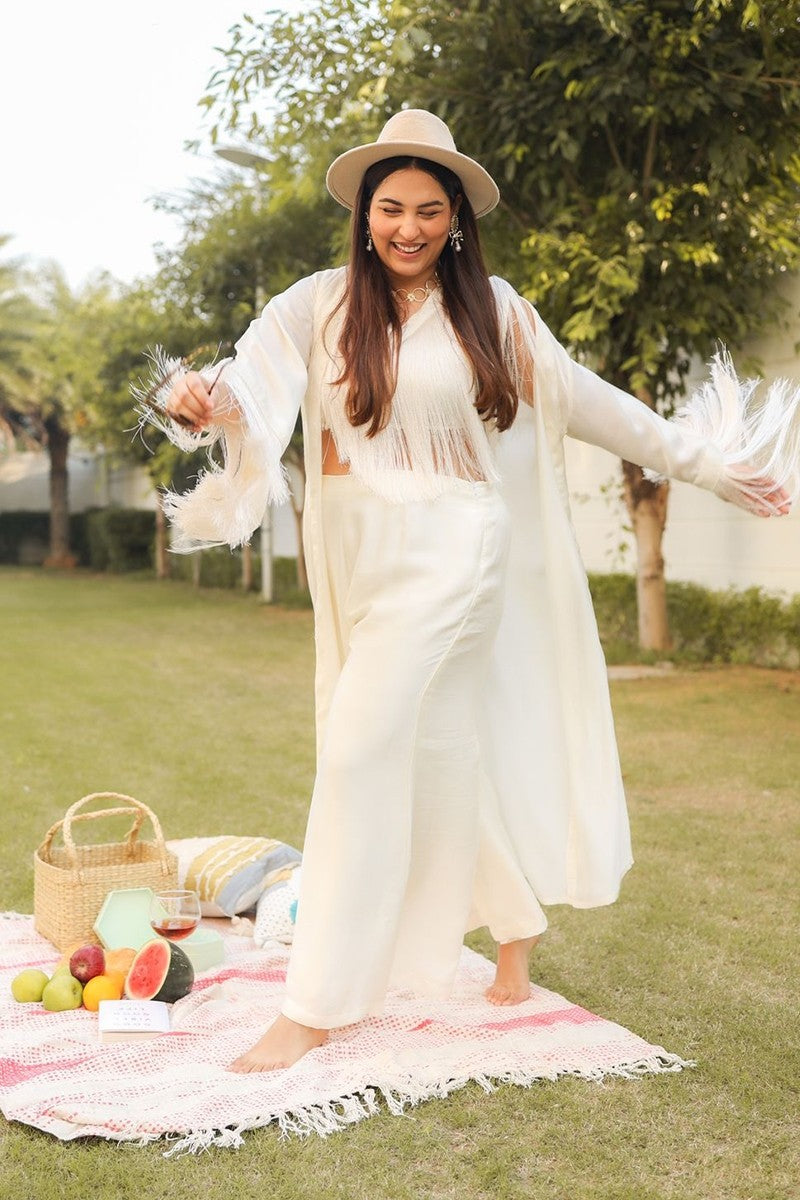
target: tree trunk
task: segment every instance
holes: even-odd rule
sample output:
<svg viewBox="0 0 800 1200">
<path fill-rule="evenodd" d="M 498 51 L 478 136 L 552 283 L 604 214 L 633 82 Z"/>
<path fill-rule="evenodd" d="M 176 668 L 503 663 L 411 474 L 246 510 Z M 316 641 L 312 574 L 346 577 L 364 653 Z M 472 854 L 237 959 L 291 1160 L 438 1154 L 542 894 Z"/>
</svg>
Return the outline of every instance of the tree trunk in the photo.
<svg viewBox="0 0 800 1200">
<path fill-rule="evenodd" d="M 246 592 L 252 591 L 253 586 L 253 563 L 252 546 L 249 541 L 242 546 L 241 557 L 241 587 Z"/>
<path fill-rule="evenodd" d="M 645 478 L 640 466 L 624 461 L 622 465 L 625 502 L 636 539 L 637 555 L 637 598 L 639 645 L 642 650 L 668 651 L 671 647 L 666 601 L 666 588 L 662 542 L 667 516 L 669 484 L 652 484 Z"/>
<path fill-rule="evenodd" d="M 170 575 L 170 564 L 168 551 L 167 522 L 159 494 L 155 514 L 155 569 L 157 579 L 167 579 Z"/>
<path fill-rule="evenodd" d="M 70 435 L 54 413 L 43 422 L 47 436 L 47 447 L 50 465 L 49 474 L 50 500 L 50 546 L 45 565 L 50 567 L 71 568 L 76 565 L 76 558 L 70 553 L 69 538 L 68 477 L 68 450 Z"/>
</svg>

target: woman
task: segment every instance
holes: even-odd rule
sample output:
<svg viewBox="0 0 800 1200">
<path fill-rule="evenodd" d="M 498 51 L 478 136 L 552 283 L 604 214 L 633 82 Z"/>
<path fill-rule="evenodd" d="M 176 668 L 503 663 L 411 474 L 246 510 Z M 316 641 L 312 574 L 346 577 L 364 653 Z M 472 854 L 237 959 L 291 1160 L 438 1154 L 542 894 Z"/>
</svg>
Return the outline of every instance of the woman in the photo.
<svg viewBox="0 0 800 1200">
<path fill-rule="evenodd" d="M 603 905 L 613 902 L 632 859 L 604 665 L 588 591 L 568 515 L 561 440 L 567 431 L 665 475 L 694 482 L 763 515 L 784 512 L 797 485 L 797 401 L 745 423 L 734 375 L 725 363 L 717 364 L 715 384 L 680 422 L 667 422 L 571 360 L 532 308 L 503 281 L 486 277 L 475 222 L 499 201 L 497 187 L 481 166 L 458 152 L 445 124 L 428 112 L 396 113 L 375 143 L 349 151 L 333 162 L 326 181 L 333 196 L 353 212 L 350 266 L 304 279 L 270 302 L 223 367 L 181 375 L 172 361 L 162 395 L 170 436 L 187 449 L 225 437 L 225 466 L 211 468 L 191 494 L 169 498 L 177 548 L 247 540 L 268 503 L 288 496 L 280 458 L 302 409 L 307 473 L 304 537 L 315 609 L 318 770 L 304 849 L 303 881 L 283 1011 L 258 1043 L 232 1065 L 235 1072 L 287 1067 L 326 1039 L 327 1031 L 379 1012 L 389 984 L 443 997 L 452 985 L 465 931 L 486 924 L 499 945 L 496 979 L 486 996 L 494 1004 L 516 1004 L 529 996 L 528 954 L 547 924 L 541 904 Z"/>
</svg>

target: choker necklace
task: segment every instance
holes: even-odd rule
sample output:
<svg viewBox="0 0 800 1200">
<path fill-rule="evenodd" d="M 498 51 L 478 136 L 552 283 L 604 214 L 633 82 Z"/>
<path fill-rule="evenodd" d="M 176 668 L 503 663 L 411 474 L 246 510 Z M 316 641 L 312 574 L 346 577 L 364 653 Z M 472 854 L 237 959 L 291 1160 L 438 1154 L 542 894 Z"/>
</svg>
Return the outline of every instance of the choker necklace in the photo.
<svg viewBox="0 0 800 1200">
<path fill-rule="evenodd" d="M 392 294 L 400 300 L 406 303 L 422 303 L 439 287 L 439 278 L 436 273 L 423 284 L 409 291 L 392 289 Z"/>
</svg>

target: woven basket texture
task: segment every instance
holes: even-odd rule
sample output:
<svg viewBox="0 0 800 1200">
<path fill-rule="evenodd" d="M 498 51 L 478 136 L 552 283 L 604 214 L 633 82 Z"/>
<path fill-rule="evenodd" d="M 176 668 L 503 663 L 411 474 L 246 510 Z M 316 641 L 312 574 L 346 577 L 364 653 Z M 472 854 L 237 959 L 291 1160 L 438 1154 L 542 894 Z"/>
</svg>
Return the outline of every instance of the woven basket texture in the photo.
<svg viewBox="0 0 800 1200">
<path fill-rule="evenodd" d="M 177 857 L 167 848 L 157 817 L 145 804 L 119 793 L 103 792 L 85 796 L 69 809 L 62 820 L 53 825 L 34 854 L 34 920 L 37 931 L 62 951 L 76 943 L 96 941 L 93 925 L 109 891 L 118 889 L 148 887 L 158 890 L 177 886 L 178 874 Z M 133 823 L 124 840 L 115 843 L 75 844 L 72 824 L 122 814 L 133 815 Z M 108 799 L 123 803 L 93 811 L 80 811 L 85 806 Z M 155 836 L 152 841 L 139 836 L 144 819 L 149 820 Z M 54 837 L 60 832 L 64 845 L 53 845 Z"/>
</svg>

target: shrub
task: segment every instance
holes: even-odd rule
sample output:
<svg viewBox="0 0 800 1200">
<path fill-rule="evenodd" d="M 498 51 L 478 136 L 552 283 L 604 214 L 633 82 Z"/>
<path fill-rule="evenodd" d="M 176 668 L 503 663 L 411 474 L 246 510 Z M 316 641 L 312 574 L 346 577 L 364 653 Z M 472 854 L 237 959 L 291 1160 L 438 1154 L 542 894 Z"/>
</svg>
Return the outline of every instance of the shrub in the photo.
<svg viewBox="0 0 800 1200">
<path fill-rule="evenodd" d="M 241 584 L 241 550 L 232 551 L 226 547 L 216 547 L 199 553 L 199 586 L 206 587 L 239 588 Z M 310 596 L 307 590 L 297 589 L 297 574 L 296 559 L 287 557 L 275 557 L 273 561 L 273 588 L 275 601 L 289 607 L 310 607 Z M 170 573 L 174 579 L 192 580 L 194 555 L 170 555 Z M 261 571 L 260 554 L 253 552 L 253 591 L 260 591 Z"/>
<path fill-rule="evenodd" d="M 29 566 L 42 564 L 49 551 L 49 512 L 16 510 L 0 512 L 0 563 Z M 89 559 L 86 527 L 87 513 L 70 514 L 70 548 L 82 565 L 88 565 Z"/>
<path fill-rule="evenodd" d="M 87 514 L 87 529 L 90 565 L 97 570 L 106 570 L 117 573 L 142 569 L 152 566 L 155 520 L 153 511 L 110 507 L 95 510 Z"/>
<path fill-rule="evenodd" d="M 797 668 L 800 664 L 800 595 L 785 601 L 760 589 L 714 591 L 693 583 L 667 582 L 667 606 L 673 645 L 672 652 L 660 652 L 657 657 L 692 662 L 740 663 Z M 588 578 L 602 643 L 609 662 L 642 661 L 656 656 L 642 653 L 637 644 L 636 588 L 634 576 L 619 574 L 592 575 Z"/>
</svg>

